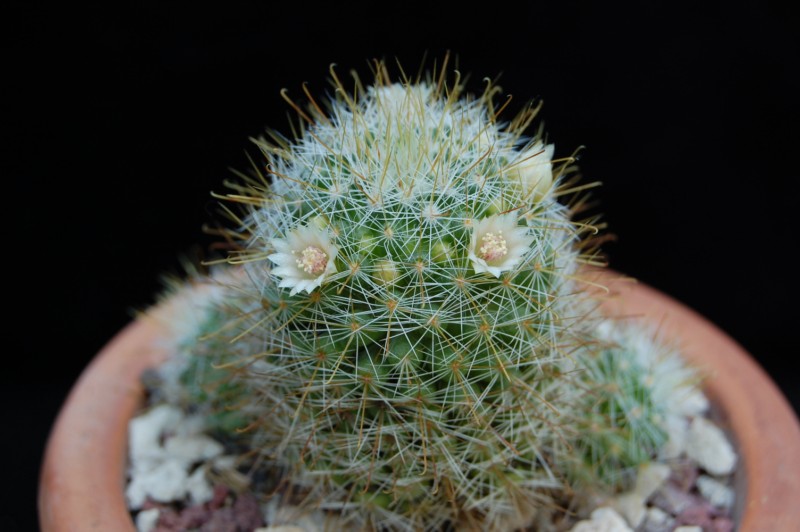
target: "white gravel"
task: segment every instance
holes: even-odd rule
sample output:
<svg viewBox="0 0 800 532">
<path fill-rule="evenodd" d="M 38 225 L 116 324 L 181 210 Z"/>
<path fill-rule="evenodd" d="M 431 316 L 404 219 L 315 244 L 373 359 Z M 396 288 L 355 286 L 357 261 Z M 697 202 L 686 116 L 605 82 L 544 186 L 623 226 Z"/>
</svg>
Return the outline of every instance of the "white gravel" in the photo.
<svg viewBox="0 0 800 532">
<path fill-rule="evenodd" d="M 572 528 L 572 532 L 633 532 L 624 519 L 613 509 L 609 507 L 602 507 L 592 511 L 590 520 L 584 520 L 579 522 Z"/>
<path fill-rule="evenodd" d="M 149 532 L 155 528 L 160 514 L 160 510 L 156 508 L 153 508 L 148 510 L 144 510 L 138 513 L 135 521 L 137 532 Z"/>
<path fill-rule="evenodd" d="M 162 404 L 133 419 L 129 425 L 129 482 L 125 493 L 129 508 L 136 510 L 141 508 L 148 498 L 158 502 L 182 501 L 188 497 L 191 502 L 200 503 L 210 500 L 214 491 L 205 478 L 203 468 L 199 466 L 190 477 L 190 472 L 194 466 L 221 455 L 223 451 L 222 445 L 202 433 L 202 426 L 196 418 L 184 416 L 180 409 Z"/>
<path fill-rule="evenodd" d="M 702 496 L 708 500 L 713 505 L 720 508 L 729 509 L 733 506 L 735 496 L 734 492 L 730 487 L 711 477 L 703 475 L 697 479 L 697 486 Z"/>
<path fill-rule="evenodd" d="M 722 430 L 706 419 L 701 417 L 697 417 L 692 420 L 688 431 L 686 452 L 688 457 L 696 461 L 700 466 L 713 475 L 727 475 L 733 472 L 737 461 L 737 456 Z"/>
</svg>

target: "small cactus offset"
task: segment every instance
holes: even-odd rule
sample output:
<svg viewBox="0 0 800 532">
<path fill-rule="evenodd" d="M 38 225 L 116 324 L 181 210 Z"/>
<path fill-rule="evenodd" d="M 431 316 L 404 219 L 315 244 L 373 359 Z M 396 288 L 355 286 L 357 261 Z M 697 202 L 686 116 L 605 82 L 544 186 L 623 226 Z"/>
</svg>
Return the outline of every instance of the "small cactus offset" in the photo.
<svg viewBox="0 0 800 532">
<path fill-rule="evenodd" d="M 184 348 L 190 361 L 183 368 L 191 403 L 205 404 L 214 428 L 229 432 L 281 475 L 281 485 L 311 508 L 330 510 L 358 529 L 397 530 L 507 530 L 531 525 L 538 509 L 555 506 L 576 489 L 619 484 L 640 464 L 651 459 L 665 439 L 662 406 L 648 366 L 621 337 L 600 334 L 602 318 L 581 280 L 583 265 L 596 263 L 593 220 L 573 219 L 582 206 L 571 158 L 553 160 L 554 148 L 540 134 L 524 137 L 539 108 L 530 107 L 505 125 L 498 121 L 497 88 L 490 85 L 480 97 L 467 96 L 459 79 L 449 80 L 444 70 L 425 80 L 392 82 L 383 63 L 377 63 L 375 84 L 349 91 L 333 76 L 337 90 L 326 111 L 312 99 L 307 110 L 293 104 L 302 119 L 300 133 L 291 141 L 278 135 L 256 141 L 267 160 L 223 198 L 244 205 L 243 214 L 228 210 L 236 225 L 223 233 L 237 246 L 226 261 L 235 266 L 217 280 L 218 289 L 197 334 L 201 340 Z"/>
</svg>

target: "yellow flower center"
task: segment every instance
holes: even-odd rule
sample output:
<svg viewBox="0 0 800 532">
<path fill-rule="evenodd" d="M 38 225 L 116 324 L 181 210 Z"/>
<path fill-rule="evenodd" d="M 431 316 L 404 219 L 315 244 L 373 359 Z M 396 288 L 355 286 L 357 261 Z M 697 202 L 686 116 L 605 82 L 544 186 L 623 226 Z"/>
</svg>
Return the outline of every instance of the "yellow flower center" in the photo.
<svg viewBox="0 0 800 532">
<path fill-rule="evenodd" d="M 308 274 L 316 276 L 324 272 L 327 266 L 328 259 L 328 255 L 319 248 L 314 246 L 308 246 L 300 253 L 301 258 L 295 260 L 298 267 Z"/>
<path fill-rule="evenodd" d="M 502 235 L 502 231 L 498 231 L 497 235 L 491 232 L 486 233 L 481 239 L 482 244 L 479 249 L 479 257 L 486 261 L 490 262 L 498 259 L 508 254 L 507 242 Z"/>
</svg>

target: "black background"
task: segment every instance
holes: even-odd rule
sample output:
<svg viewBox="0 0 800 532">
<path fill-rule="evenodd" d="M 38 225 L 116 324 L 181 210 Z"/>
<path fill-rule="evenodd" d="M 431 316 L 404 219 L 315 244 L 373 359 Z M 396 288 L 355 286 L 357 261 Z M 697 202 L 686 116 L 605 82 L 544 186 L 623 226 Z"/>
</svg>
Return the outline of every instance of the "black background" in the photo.
<svg viewBox="0 0 800 532">
<path fill-rule="evenodd" d="M 157 293 L 161 273 L 180 271 L 180 256 L 203 256 L 212 242 L 199 228 L 216 218 L 216 205 L 208 194 L 231 176 L 228 167 L 246 170 L 249 139 L 269 126 L 288 133 L 287 106 L 277 94 L 282 87 L 301 100 L 303 81 L 316 96 L 328 92 L 327 69 L 335 61 L 343 78 L 352 67 L 368 78 L 370 58 L 396 59 L 415 72 L 426 50 L 430 61 L 451 50 L 476 91 L 483 76 L 497 76 L 516 110 L 531 98 L 543 98 L 542 120 L 559 157 L 585 145 L 580 164 L 586 179 L 604 182 L 597 195 L 616 241 L 606 247 L 612 267 L 643 280 L 693 307 L 733 336 L 765 367 L 796 407 L 800 406 L 794 359 L 798 356 L 796 229 L 798 214 L 798 18 L 796 8 L 779 7 L 779 3 L 649 2 L 638 4 L 531 2 L 521 9 L 499 2 L 468 6 L 401 3 L 318 7 L 298 2 L 171 7 L 52 7 L 28 2 L 4 13 L 1 20 L 2 192 L 6 316 L 2 368 L 4 486 L 19 494 L 19 504 L 4 500 L 2 521 L 6 530 L 35 530 L 34 504 L 38 467 L 48 429 L 67 390 L 96 351 Z"/>
</svg>

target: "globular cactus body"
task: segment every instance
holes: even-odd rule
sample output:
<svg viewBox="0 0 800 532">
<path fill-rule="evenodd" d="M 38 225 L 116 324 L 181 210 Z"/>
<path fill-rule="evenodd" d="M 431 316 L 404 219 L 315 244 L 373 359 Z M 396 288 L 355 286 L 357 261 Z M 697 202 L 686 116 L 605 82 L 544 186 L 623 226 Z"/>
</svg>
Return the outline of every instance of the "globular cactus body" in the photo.
<svg viewBox="0 0 800 532">
<path fill-rule="evenodd" d="M 257 141 L 267 159 L 267 174 L 241 185 L 227 198 L 249 206 L 234 234 L 244 245 L 228 259 L 241 270 L 227 282 L 228 295 L 208 323 L 223 324 L 210 336 L 209 361 L 231 381 L 214 406 L 236 413 L 242 437 L 313 507 L 338 511 L 355 525 L 384 529 L 433 529 L 447 525 L 489 530 L 526 526 L 536 511 L 578 483 L 617 482 L 619 476 L 598 474 L 594 462 L 613 452 L 615 468 L 626 470 L 649 458 L 663 436 L 655 423 L 657 410 L 644 384 L 617 363 L 620 350 L 593 337 L 598 321 L 590 298 L 578 288 L 579 265 L 591 259 L 581 252 L 582 236 L 594 228 L 571 220 L 571 209 L 557 201 L 571 167 L 553 162 L 553 148 L 540 137 L 521 137 L 536 112 L 531 108 L 505 127 L 497 123 L 490 89 L 479 99 L 462 98 L 461 86 L 436 81 L 392 85 L 380 70 L 377 83 L 358 96 L 339 90 L 326 116 L 315 103 L 310 123 L 296 141 Z M 607 388 L 622 375 L 630 382 L 622 399 Z M 639 414 L 635 428 L 625 424 L 632 408 Z M 584 429 L 596 436 L 584 440 Z"/>
</svg>

